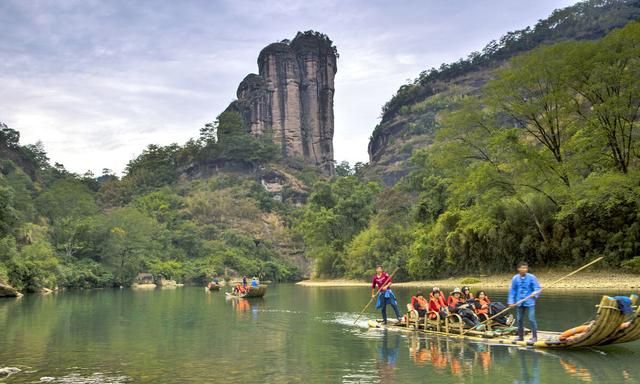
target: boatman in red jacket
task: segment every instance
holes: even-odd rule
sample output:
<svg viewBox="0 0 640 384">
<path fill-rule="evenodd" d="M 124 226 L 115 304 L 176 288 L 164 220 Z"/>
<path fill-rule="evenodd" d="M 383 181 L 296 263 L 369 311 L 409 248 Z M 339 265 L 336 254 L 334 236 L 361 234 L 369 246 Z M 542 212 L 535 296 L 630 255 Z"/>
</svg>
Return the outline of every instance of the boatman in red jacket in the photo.
<svg viewBox="0 0 640 384">
<path fill-rule="evenodd" d="M 383 324 L 387 324 L 387 317 L 386 308 L 387 304 L 390 304 L 394 310 L 398 321 L 401 321 L 401 316 L 397 304 L 396 298 L 390 287 L 392 283 L 391 276 L 383 270 L 382 266 L 376 266 L 376 273 L 373 277 L 372 282 L 372 299 L 376 294 L 376 287 L 379 287 L 379 292 L 376 309 L 382 309 Z"/>
</svg>

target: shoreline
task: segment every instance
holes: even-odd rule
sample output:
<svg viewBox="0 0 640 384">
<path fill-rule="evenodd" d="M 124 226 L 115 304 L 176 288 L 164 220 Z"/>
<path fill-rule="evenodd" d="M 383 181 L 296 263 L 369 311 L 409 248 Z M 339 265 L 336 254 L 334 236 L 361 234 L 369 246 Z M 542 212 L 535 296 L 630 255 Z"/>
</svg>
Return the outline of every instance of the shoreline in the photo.
<svg viewBox="0 0 640 384">
<path fill-rule="evenodd" d="M 622 272 L 582 272 L 558 283 L 549 289 L 554 290 L 590 290 L 605 289 L 628 290 L 640 290 L 640 275 L 636 275 Z M 478 289 L 486 289 L 509 288 L 511 279 L 514 274 L 498 274 L 489 276 L 461 276 L 442 279 L 435 279 L 420 281 L 394 282 L 394 286 L 399 287 L 429 289 L 434 286 L 443 287 L 461 287 L 467 285 L 473 290 Z M 330 288 L 341 287 L 360 287 L 371 286 L 370 282 L 358 280 L 340 279 L 321 279 L 317 280 L 304 280 L 295 284 L 305 287 L 326 287 Z M 554 271 L 552 272 L 539 272 L 535 274 L 543 288 L 547 285 L 571 272 L 569 271 Z M 473 278 L 479 281 L 470 283 L 463 280 Z"/>
</svg>

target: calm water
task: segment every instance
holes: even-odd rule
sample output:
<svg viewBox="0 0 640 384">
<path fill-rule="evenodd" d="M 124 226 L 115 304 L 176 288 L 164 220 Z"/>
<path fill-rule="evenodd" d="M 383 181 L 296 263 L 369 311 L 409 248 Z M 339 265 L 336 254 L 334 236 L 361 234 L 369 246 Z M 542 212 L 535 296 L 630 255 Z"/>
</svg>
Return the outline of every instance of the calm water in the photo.
<svg viewBox="0 0 640 384">
<path fill-rule="evenodd" d="M 1 379 L 0 383 L 26 383 L 41 382 L 64 383 L 189 383 L 222 382 L 389 383 L 393 382 L 482 383 L 577 383 L 585 382 L 640 383 L 640 342 L 595 350 L 546 352 L 502 346 L 498 347 L 366 328 L 366 318 L 354 327 L 353 322 L 358 312 L 367 301 L 370 290 L 366 288 L 305 288 L 292 285 L 271 286 L 265 298 L 248 301 L 226 301 L 223 292 L 206 293 L 200 288 L 144 291 L 124 290 L 106 290 L 67 292 L 46 296 L 28 296 L 18 300 L 0 300 L 0 367 L 19 367 L 23 372 Z M 537 308 L 539 325 L 544 329 L 561 330 L 592 318 L 600 293 L 545 293 Z M 405 302 L 410 296 L 410 290 L 395 289 L 399 299 Z M 490 296 L 503 301 L 504 295 L 498 292 Z"/>
</svg>

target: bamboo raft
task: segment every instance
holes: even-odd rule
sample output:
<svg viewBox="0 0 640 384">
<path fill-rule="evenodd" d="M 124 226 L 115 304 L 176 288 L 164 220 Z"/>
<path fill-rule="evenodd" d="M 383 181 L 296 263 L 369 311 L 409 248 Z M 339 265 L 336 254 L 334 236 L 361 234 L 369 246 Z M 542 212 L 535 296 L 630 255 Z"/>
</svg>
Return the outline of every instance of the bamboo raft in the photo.
<svg viewBox="0 0 640 384">
<path fill-rule="evenodd" d="M 635 307 L 635 312 L 628 316 L 623 315 L 619 308 L 616 300 L 608 296 L 604 296 L 597 307 L 595 319 L 582 325 L 582 331 L 568 337 L 561 337 L 563 332 L 538 331 L 538 342 L 518 341 L 515 335 L 515 328 L 506 326 L 488 321 L 484 331 L 465 328 L 461 317 L 456 314 L 452 314 L 441 320 L 436 312 L 436 319 L 429 319 L 429 315 L 419 319 L 406 315 L 405 321 L 383 325 L 380 320 L 376 321 L 369 321 L 369 326 L 373 328 L 385 328 L 411 332 L 418 332 L 426 334 L 440 335 L 456 339 L 461 339 L 497 345 L 510 345 L 526 347 L 558 349 L 568 349 L 599 346 L 631 342 L 640 339 L 640 307 Z M 638 298 L 632 294 L 632 304 L 636 306 Z"/>
<path fill-rule="evenodd" d="M 247 288 L 247 292 L 242 294 L 238 294 L 230 292 L 225 293 L 227 297 L 238 298 L 258 298 L 263 297 L 266 293 L 267 285 L 262 284 L 257 287 L 253 287 L 249 286 Z"/>
</svg>

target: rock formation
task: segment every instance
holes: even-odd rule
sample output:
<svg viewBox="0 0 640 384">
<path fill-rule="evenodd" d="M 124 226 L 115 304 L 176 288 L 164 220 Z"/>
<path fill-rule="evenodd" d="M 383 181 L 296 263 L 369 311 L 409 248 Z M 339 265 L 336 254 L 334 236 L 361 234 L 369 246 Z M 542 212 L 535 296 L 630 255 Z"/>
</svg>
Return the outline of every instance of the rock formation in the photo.
<svg viewBox="0 0 640 384">
<path fill-rule="evenodd" d="M 0 297 L 20 297 L 21 293 L 11 286 L 1 281 L 0 282 Z"/>
<path fill-rule="evenodd" d="M 258 60 L 259 74 L 248 74 L 240 84 L 237 91 L 237 100 L 230 105 L 228 110 L 235 110 L 241 114 L 247 126 L 248 131 L 255 135 L 271 134 L 274 142 L 280 146 L 284 158 L 300 158 L 323 169 L 326 173 L 333 174 L 334 170 L 333 144 L 334 124 L 333 106 L 334 88 L 334 79 L 337 69 L 337 52 L 330 39 L 325 35 L 315 32 L 309 31 L 303 33 L 299 32 L 293 40 L 270 44 L 261 51 Z"/>
</svg>

